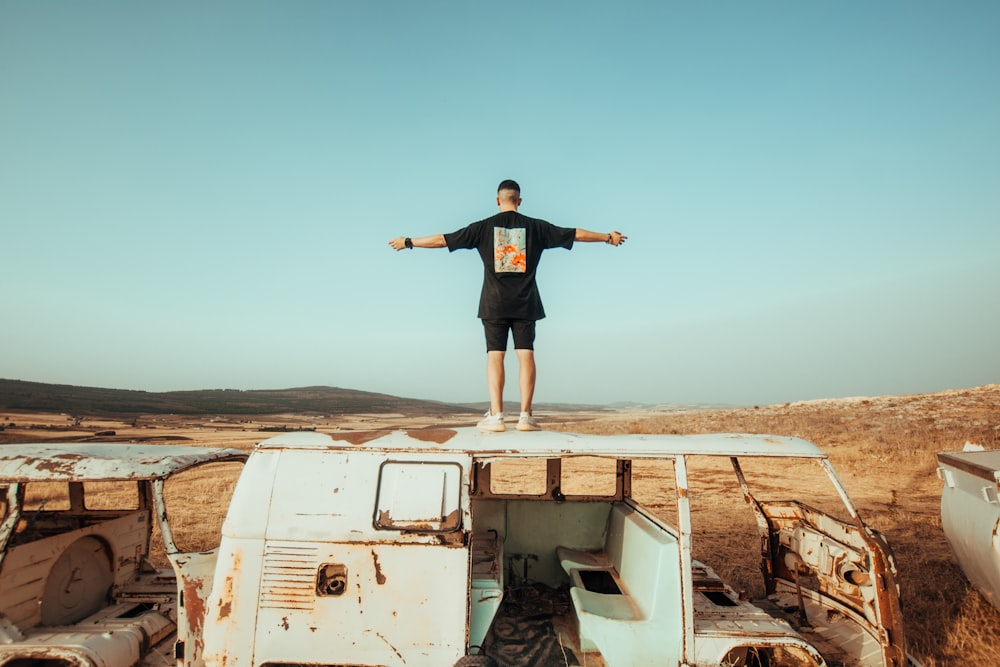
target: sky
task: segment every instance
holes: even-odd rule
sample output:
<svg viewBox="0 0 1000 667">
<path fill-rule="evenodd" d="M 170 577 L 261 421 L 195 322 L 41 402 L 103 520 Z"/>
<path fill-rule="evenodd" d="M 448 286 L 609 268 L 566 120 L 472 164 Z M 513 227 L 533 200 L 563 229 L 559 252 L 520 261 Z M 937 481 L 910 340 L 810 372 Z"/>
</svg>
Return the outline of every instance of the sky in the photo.
<svg viewBox="0 0 1000 667">
<path fill-rule="evenodd" d="M 475 252 L 420 249 L 394 252 L 390 238 L 452 232 L 496 212 L 496 185 L 509 177 L 522 185 L 522 213 L 562 226 L 629 235 L 623 247 L 588 242 L 544 253 L 537 277 L 548 317 L 537 324 L 538 402 L 759 405 L 825 398 L 933 392 L 1000 382 L 1000 4 L 992 1 L 698 2 L 373 2 L 329 1 L 239 2 L 0 1 L 0 378 L 136 390 L 271 389 L 324 385 L 450 402 L 486 401 L 484 336 L 476 314 L 483 267 Z M 517 403 L 516 358 L 508 354 L 506 401 Z"/>
</svg>

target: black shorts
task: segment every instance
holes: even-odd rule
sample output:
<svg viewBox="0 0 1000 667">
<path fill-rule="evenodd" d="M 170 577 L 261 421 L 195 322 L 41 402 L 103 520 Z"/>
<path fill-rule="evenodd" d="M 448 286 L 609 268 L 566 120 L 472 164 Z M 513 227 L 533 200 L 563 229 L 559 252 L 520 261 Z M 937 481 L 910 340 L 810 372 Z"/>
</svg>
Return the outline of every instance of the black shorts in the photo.
<svg viewBox="0 0 1000 667">
<path fill-rule="evenodd" d="M 487 347 L 487 351 L 507 351 L 508 331 L 513 334 L 514 345 L 515 349 L 533 350 L 533 345 L 535 337 L 535 320 L 509 319 L 482 319 L 485 332 Z"/>
</svg>

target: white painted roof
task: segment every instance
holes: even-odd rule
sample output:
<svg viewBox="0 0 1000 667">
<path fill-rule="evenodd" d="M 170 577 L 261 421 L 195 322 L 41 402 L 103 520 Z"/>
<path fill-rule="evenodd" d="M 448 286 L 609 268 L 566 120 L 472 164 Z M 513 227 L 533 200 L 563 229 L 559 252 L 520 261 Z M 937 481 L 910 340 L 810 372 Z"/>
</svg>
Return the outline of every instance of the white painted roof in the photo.
<svg viewBox="0 0 1000 667">
<path fill-rule="evenodd" d="M 548 431 L 491 433 L 469 427 L 456 429 L 436 428 L 399 431 L 344 431 L 329 435 L 316 432 L 286 433 L 261 442 L 258 449 L 304 448 L 308 449 L 404 451 L 409 452 L 419 451 L 465 453 L 477 457 L 496 455 L 500 456 L 558 458 L 570 455 L 630 458 L 664 458 L 681 455 L 825 458 L 825 454 L 815 445 L 799 438 L 771 435 L 735 434 L 731 433 L 687 435 L 646 434 L 593 435 Z"/>
<path fill-rule="evenodd" d="M 248 453 L 235 449 L 211 448 L 191 446 L 103 443 L 32 443 L 28 444 L 0 444 L 0 483 L 9 482 L 90 480 L 137 480 L 164 477 L 205 462 L 223 460 L 245 460 Z"/>
</svg>

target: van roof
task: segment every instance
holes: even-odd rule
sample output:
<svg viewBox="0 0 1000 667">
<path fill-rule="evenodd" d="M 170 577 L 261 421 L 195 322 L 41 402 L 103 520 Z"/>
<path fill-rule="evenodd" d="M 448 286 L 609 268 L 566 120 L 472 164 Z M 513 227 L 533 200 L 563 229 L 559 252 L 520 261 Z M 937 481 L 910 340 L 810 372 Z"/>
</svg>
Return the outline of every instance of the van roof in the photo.
<svg viewBox="0 0 1000 667">
<path fill-rule="evenodd" d="M 257 449 L 286 449 L 373 450 L 389 452 L 416 452 L 465 453 L 474 457 L 557 458 L 568 456 L 600 456 L 637 459 L 644 458 L 667 458 L 680 455 L 827 458 L 816 445 L 802 439 L 784 436 L 730 433 L 686 435 L 652 434 L 627 434 L 607 435 L 577 434 L 551 431 L 490 433 L 471 427 L 461 428 L 435 428 L 389 431 L 346 431 L 329 434 L 307 431 L 282 434 L 259 443 Z"/>
<path fill-rule="evenodd" d="M 166 477 L 182 470 L 211 461 L 234 460 L 245 460 L 249 454 L 238 449 L 189 446 L 111 443 L 32 443 L 28 444 L 0 444 L 0 482 L 63 481 L 109 481 L 153 479 Z"/>
</svg>

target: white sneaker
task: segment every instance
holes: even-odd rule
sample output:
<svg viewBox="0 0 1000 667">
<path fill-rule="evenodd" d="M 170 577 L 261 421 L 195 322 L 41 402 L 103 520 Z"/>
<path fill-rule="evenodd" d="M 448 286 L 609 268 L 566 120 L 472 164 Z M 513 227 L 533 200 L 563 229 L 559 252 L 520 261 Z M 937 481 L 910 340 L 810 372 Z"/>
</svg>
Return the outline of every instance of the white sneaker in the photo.
<svg viewBox="0 0 1000 667">
<path fill-rule="evenodd" d="M 542 428 L 531 414 L 523 411 L 520 415 L 516 428 L 520 431 L 540 431 Z"/>
<path fill-rule="evenodd" d="M 505 432 L 504 416 L 502 412 L 494 415 L 489 411 L 486 412 L 484 419 L 478 422 L 477 427 L 478 428 L 485 431 L 498 432 Z"/>
</svg>

